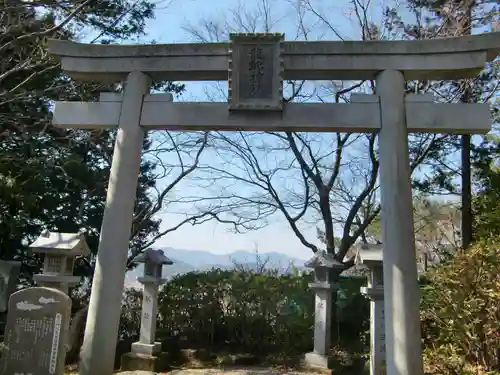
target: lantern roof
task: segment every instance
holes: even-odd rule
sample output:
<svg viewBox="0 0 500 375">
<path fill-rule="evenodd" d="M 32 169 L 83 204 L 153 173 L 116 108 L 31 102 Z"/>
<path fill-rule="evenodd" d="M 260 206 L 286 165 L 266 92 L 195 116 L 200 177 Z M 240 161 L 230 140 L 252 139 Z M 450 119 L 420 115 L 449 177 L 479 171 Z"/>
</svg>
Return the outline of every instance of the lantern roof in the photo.
<svg viewBox="0 0 500 375">
<path fill-rule="evenodd" d="M 34 253 L 41 253 L 62 255 L 71 256 L 80 256 L 78 255 L 86 256 L 90 254 L 90 250 L 85 239 L 85 235 L 81 233 L 70 233 L 52 232 L 45 230 L 40 235 L 29 247 Z"/>
</svg>

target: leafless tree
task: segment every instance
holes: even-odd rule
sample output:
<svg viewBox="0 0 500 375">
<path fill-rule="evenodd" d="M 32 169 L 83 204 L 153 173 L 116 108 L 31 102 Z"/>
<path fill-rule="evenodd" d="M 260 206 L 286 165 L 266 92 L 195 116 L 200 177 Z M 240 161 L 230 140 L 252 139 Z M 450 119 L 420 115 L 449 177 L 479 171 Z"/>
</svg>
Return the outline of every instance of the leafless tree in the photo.
<svg viewBox="0 0 500 375">
<path fill-rule="evenodd" d="M 113 133 L 105 132 L 106 137 L 101 137 L 103 130 L 92 131 L 56 129 L 51 126 L 50 114 L 37 115 L 35 105 L 33 110 L 25 112 L 31 121 L 23 121 L 17 111 L 10 110 L 9 104 L 32 100 L 34 96 L 43 97 L 47 103 L 53 99 L 94 101 L 101 91 L 121 91 L 122 84 L 106 85 L 83 83 L 69 79 L 62 74 L 59 61 L 48 53 L 47 38 L 74 38 L 91 25 L 97 26 L 89 43 L 97 43 L 116 34 L 125 35 L 121 28 L 123 24 L 129 25 L 135 23 L 129 19 L 136 14 L 147 14 L 147 10 L 153 3 L 157 8 L 168 6 L 172 0 L 144 1 L 125 0 L 108 5 L 117 14 L 88 21 L 88 13 L 99 14 L 96 1 L 87 0 L 69 1 L 63 0 L 45 1 L 1 0 L 0 13 L 0 50 L 2 57 L 0 64 L 0 112 L 1 137 L 10 137 L 14 133 L 28 139 L 32 137 L 43 137 L 44 133 L 50 131 L 56 146 L 63 150 L 75 141 L 84 143 L 88 155 L 92 154 L 102 161 L 102 168 L 111 168 L 114 140 Z M 152 135 L 154 145 L 142 156 L 157 165 L 156 175 L 157 185 L 150 188 L 151 205 L 138 209 L 134 216 L 131 239 L 137 236 L 149 219 L 171 210 L 176 203 L 176 193 L 198 166 L 208 140 L 207 133 L 183 133 L 157 132 Z M 163 227 L 130 255 L 130 259 L 162 237 L 186 224 L 195 225 L 216 217 L 221 207 L 213 207 L 202 213 L 189 211 L 189 207 L 176 208 L 182 212 L 181 220 Z M 74 219 L 76 223 L 82 222 L 88 206 L 95 197 L 96 191 L 102 190 L 105 181 L 91 189 L 87 186 L 81 186 L 78 215 Z M 61 165 L 63 174 L 70 176 Z M 25 127 L 31 125 L 33 129 Z"/>
<path fill-rule="evenodd" d="M 216 220 L 221 223 L 246 226 L 245 219 L 227 221 L 223 218 L 224 213 L 235 208 L 226 202 L 217 203 L 213 201 L 208 205 L 204 205 L 204 209 L 200 210 L 188 200 L 184 199 L 185 191 L 193 188 L 192 181 L 197 179 L 196 175 L 198 170 L 203 164 L 203 160 L 208 158 L 207 150 L 214 147 L 210 142 L 209 134 L 202 132 L 175 132 L 163 131 L 156 136 L 154 147 L 144 153 L 143 157 L 150 159 L 157 165 L 155 178 L 156 186 L 152 188 L 151 197 L 152 205 L 135 214 L 132 227 L 131 238 L 136 235 L 146 220 L 165 213 L 174 214 L 180 217 L 179 221 L 163 227 L 156 233 L 140 248 L 129 256 L 129 263 L 140 252 L 151 246 L 158 240 L 185 225 L 199 225 L 211 220 Z M 201 194 L 199 189 L 196 189 L 196 201 L 202 201 L 210 198 Z"/>
<path fill-rule="evenodd" d="M 133 27 L 122 27 L 139 14 L 147 14 L 149 6 L 158 9 L 167 7 L 173 0 L 152 0 L 148 2 L 132 0 L 125 0 L 104 5 L 109 8 L 106 14 L 99 2 L 88 0 L 0 0 L 0 64 L 0 107 L 24 100 L 29 101 L 39 97 L 51 97 L 75 87 L 87 87 L 91 90 L 97 91 L 101 86 L 77 83 L 68 79 L 60 79 L 60 61 L 49 54 L 47 42 L 48 38 L 61 39 L 73 39 L 87 33 L 93 36 L 88 43 L 98 43 L 104 40 L 113 40 L 134 33 Z M 4 113 L 0 113 L 1 137 L 7 137 L 12 131 L 23 130 L 19 123 Z M 52 82 L 44 87 L 36 83 L 45 77 L 46 81 Z M 134 20 L 131 24 L 139 22 L 137 33 L 141 34 L 140 20 Z M 54 79 L 46 78 L 54 75 Z M 40 124 L 35 123 L 33 127 Z"/>
<path fill-rule="evenodd" d="M 213 194 L 211 200 L 219 205 L 228 204 L 234 208 L 224 212 L 225 221 L 244 220 L 244 224 L 234 224 L 235 231 L 254 230 L 266 225 L 278 215 L 284 217 L 301 244 L 315 252 L 322 249 L 316 237 L 307 238 L 305 228 L 318 225 L 326 252 L 333 254 L 338 261 L 343 262 L 345 270 L 354 263 L 353 257 L 346 257 L 351 246 L 357 241 L 368 241 L 365 233 L 367 228 L 380 212 L 380 201 L 378 195 L 378 174 L 377 135 L 373 134 L 252 132 L 226 133 L 216 132 L 209 135 L 213 145 L 211 163 L 200 163 L 197 181 Z M 205 19 L 197 26 L 189 25 L 185 28 L 197 41 L 214 41 L 226 40 L 229 32 L 277 31 L 273 22 L 271 2 L 267 0 L 260 0 L 252 12 L 241 5 L 230 12 L 223 22 Z M 375 93 L 374 81 L 352 82 L 335 82 L 288 82 L 286 102 L 310 100 L 325 102 L 348 103 L 352 92 Z M 329 35 L 341 39 L 346 39 L 330 21 L 334 15 L 325 16 L 308 0 L 289 3 L 292 11 L 297 20 L 297 38 L 308 40 L 319 34 Z M 429 152 L 446 136 L 431 134 L 413 136 L 410 141 L 412 170 L 416 170 L 425 165 Z M 376 40 L 381 38 L 381 29 L 369 22 L 367 5 L 359 1 L 352 1 L 352 18 L 358 22 L 362 40 Z M 194 198 L 184 197 L 188 202 L 200 204 L 201 212 L 205 205 Z M 215 89 L 224 96 L 224 87 L 220 85 Z"/>
</svg>

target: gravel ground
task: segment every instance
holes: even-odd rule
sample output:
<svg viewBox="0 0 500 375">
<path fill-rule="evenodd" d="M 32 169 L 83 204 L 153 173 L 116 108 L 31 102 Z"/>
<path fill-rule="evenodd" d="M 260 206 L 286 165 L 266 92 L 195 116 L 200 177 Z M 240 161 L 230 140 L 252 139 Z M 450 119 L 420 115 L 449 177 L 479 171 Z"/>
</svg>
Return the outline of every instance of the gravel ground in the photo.
<svg viewBox="0 0 500 375">
<path fill-rule="evenodd" d="M 305 375 L 305 374 L 309 375 L 316 374 L 312 372 L 302 372 L 281 370 L 265 368 L 259 368 L 255 368 L 229 369 L 225 370 L 221 369 L 189 369 L 173 370 L 164 374 L 173 375 Z M 153 375 L 153 373 L 146 371 L 126 371 L 117 373 L 117 375 Z M 161 375 L 160 373 L 155 375 Z"/>
</svg>

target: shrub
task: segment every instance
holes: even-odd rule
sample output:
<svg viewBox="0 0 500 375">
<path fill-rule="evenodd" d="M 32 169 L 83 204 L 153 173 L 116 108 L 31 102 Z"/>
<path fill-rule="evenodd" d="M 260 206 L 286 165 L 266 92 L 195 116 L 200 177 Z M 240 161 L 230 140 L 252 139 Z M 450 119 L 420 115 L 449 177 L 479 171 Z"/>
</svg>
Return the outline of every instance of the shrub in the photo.
<svg viewBox="0 0 500 375">
<path fill-rule="evenodd" d="M 160 291 L 158 305 L 157 339 L 167 345 L 179 345 L 192 348 L 228 349 L 260 355 L 271 353 L 302 353 L 312 350 L 314 318 L 314 293 L 309 289 L 310 275 L 289 274 L 281 275 L 277 272 L 257 272 L 250 270 L 224 270 L 215 269 L 205 272 L 193 272 L 173 277 Z M 359 292 L 360 287 L 366 281 L 353 279 L 341 279 L 337 303 L 339 310 L 337 316 L 339 337 L 331 344 L 365 350 L 368 344 L 369 314 L 368 302 Z M 121 340 L 135 339 L 139 336 L 141 303 L 141 291 L 130 289 L 124 293 L 119 335 Z"/>
<path fill-rule="evenodd" d="M 290 275 L 279 276 L 271 273 L 265 273 L 213 270 L 208 272 L 194 272 L 174 278 L 162 290 L 159 303 L 160 311 L 159 334 L 177 333 L 181 336 L 185 337 L 191 347 L 229 346 L 238 350 L 246 350 L 256 353 L 262 353 L 279 348 L 286 350 L 303 350 L 311 345 L 313 318 L 312 310 L 313 296 L 308 290 L 308 278 Z"/>
<path fill-rule="evenodd" d="M 141 317 L 142 301 L 142 291 L 137 289 L 130 288 L 125 290 L 123 294 L 119 328 L 118 339 L 126 341 L 139 338 Z"/>
<path fill-rule="evenodd" d="M 500 370 L 500 273 L 500 248 L 498 240 L 492 238 L 481 242 L 466 251 L 459 251 L 449 262 L 430 271 L 428 283 L 424 288 L 422 303 L 422 317 L 426 363 L 429 371 L 441 374 L 467 374 L 473 366 L 475 373 L 479 367 L 482 372 Z"/>
</svg>

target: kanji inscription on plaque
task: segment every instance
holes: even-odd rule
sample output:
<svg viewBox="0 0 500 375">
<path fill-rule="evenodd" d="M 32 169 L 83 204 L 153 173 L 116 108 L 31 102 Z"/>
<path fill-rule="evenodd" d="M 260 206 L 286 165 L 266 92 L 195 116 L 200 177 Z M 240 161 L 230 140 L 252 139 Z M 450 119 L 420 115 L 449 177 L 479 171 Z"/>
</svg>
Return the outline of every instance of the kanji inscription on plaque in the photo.
<svg viewBox="0 0 500 375">
<path fill-rule="evenodd" d="M 230 34 L 231 41 L 229 53 L 229 76 L 228 80 L 229 86 L 228 101 L 230 110 L 268 110 L 281 111 L 283 106 L 283 71 L 282 50 L 284 34 L 268 33 L 256 33 L 252 34 Z"/>
</svg>

